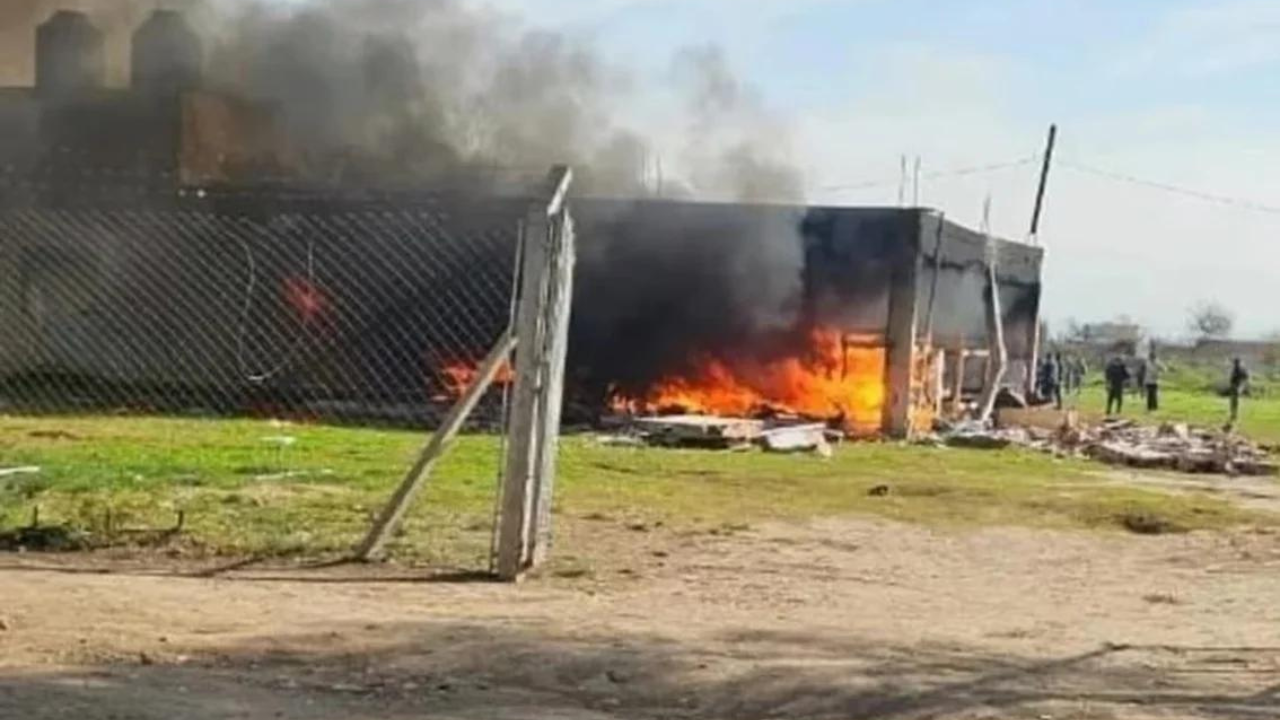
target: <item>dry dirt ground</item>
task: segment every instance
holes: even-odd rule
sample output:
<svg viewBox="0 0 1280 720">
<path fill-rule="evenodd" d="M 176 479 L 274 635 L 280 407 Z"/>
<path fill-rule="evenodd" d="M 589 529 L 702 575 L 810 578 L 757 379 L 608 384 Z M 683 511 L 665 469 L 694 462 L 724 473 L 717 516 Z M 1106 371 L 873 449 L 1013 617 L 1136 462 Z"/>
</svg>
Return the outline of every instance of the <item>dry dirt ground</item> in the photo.
<svg viewBox="0 0 1280 720">
<path fill-rule="evenodd" d="M 208 578 L 47 568 L 48 559 L 0 557 L 0 719 L 305 718 L 332 720 L 431 718 L 1093 718 L 1280 718 L 1280 536 L 1261 533 L 1144 537 L 998 529 L 947 533 L 874 521 L 845 520 L 766 527 L 730 536 L 684 538 L 601 529 L 634 547 L 634 563 L 586 577 L 533 580 L 517 587 L 462 581 L 414 581 L 386 570 L 258 571 Z"/>
</svg>

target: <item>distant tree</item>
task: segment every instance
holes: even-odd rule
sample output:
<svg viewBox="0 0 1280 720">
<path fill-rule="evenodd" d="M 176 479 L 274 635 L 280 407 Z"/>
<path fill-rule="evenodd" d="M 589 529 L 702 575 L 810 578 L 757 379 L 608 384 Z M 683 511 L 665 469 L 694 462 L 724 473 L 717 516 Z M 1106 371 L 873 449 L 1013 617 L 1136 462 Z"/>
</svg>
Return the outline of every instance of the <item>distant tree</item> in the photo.
<svg viewBox="0 0 1280 720">
<path fill-rule="evenodd" d="M 1061 341 L 1068 343 L 1075 343 L 1084 341 L 1087 336 L 1084 326 L 1074 318 L 1068 318 L 1065 323 L 1060 337 Z"/>
<path fill-rule="evenodd" d="M 1203 301 L 1190 308 L 1188 319 L 1188 328 L 1198 340 L 1218 340 L 1228 338 L 1231 334 L 1236 320 L 1232 312 L 1219 303 L 1211 301 Z"/>
</svg>

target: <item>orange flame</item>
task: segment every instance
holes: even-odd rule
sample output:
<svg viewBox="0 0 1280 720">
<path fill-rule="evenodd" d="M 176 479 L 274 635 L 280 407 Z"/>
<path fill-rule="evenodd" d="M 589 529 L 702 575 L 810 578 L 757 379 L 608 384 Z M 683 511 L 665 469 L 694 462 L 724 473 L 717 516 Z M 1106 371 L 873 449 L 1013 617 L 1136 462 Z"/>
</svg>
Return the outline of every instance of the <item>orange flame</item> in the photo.
<svg viewBox="0 0 1280 720">
<path fill-rule="evenodd" d="M 435 398 L 441 400 L 460 397 L 475 383 L 479 376 L 479 368 L 474 365 L 459 362 L 447 365 L 440 370 L 446 392 L 444 396 Z M 515 377 L 514 370 L 508 361 L 504 361 L 495 376 L 494 385 L 503 386 L 513 384 Z"/>
<path fill-rule="evenodd" d="M 884 347 L 852 342 L 839 331 L 819 330 L 812 333 L 810 346 L 801 355 L 761 364 L 730 363 L 716 358 L 703 358 L 693 376 L 665 378 L 641 398 L 615 397 L 613 404 L 615 411 L 640 412 L 648 409 L 679 408 L 688 412 L 722 415 L 744 416 L 768 409 L 817 418 L 842 419 L 849 431 L 871 433 L 879 429 L 886 395 L 884 378 L 886 351 Z"/>
<path fill-rule="evenodd" d="M 312 325 L 321 319 L 329 309 L 330 303 L 325 293 L 310 280 L 302 278 L 289 278 L 284 281 L 284 294 L 286 301 L 297 314 L 301 322 L 305 325 Z"/>
</svg>

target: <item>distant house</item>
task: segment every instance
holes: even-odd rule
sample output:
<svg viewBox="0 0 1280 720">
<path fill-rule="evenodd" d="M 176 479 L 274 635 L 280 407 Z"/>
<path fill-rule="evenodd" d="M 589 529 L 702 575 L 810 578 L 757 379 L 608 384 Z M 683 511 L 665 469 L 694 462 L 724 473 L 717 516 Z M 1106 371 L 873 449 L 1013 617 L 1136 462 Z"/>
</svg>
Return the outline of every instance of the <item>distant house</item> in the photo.
<svg viewBox="0 0 1280 720">
<path fill-rule="evenodd" d="M 1144 340 L 1145 334 L 1141 326 L 1134 323 L 1116 322 L 1089 323 L 1081 327 L 1078 341 L 1095 347 L 1136 349 Z"/>
</svg>

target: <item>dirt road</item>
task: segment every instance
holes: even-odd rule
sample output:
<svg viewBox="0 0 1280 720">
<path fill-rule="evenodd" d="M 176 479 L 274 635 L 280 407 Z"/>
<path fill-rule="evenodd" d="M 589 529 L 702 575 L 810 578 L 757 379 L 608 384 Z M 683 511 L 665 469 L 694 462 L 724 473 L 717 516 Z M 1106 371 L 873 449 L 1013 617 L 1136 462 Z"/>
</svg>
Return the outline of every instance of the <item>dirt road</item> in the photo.
<svg viewBox="0 0 1280 720">
<path fill-rule="evenodd" d="M 38 570 L 16 556 L 2 560 L 0 587 L 0 718 L 190 719 L 613 718 L 1280 718 L 1280 536 L 1257 533 L 1210 536 L 1105 536 L 1006 529 L 950 534 L 879 522 L 831 521 L 807 526 L 775 526 L 729 537 L 676 538 L 655 533 L 625 535 L 636 561 L 595 577 L 538 580 L 519 587 L 460 582 L 410 582 L 327 571 L 283 578 L 264 572 L 214 579 Z"/>
</svg>

